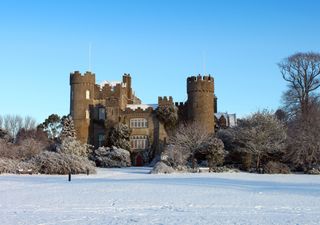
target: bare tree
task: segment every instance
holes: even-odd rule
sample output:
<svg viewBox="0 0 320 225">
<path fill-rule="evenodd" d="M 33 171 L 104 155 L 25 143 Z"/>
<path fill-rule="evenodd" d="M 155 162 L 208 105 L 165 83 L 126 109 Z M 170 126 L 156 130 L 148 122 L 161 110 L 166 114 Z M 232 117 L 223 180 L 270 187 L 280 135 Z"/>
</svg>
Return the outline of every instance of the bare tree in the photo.
<svg viewBox="0 0 320 225">
<path fill-rule="evenodd" d="M 190 157 L 193 163 L 195 155 L 197 150 L 201 149 L 201 148 L 207 141 L 211 137 L 213 137 L 213 134 L 207 132 L 199 125 L 195 123 L 191 123 L 193 124 L 180 125 L 177 129 L 175 134 L 169 138 L 169 147 L 165 153 L 171 158 L 174 163 L 182 165 L 186 164 L 187 161 Z"/>
<path fill-rule="evenodd" d="M 36 120 L 30 116 L 27 116 L 24 118 L 23 127 L 25 130 L 32 130 L 36 128 Z"/>
<path fill-rule="evenodd" d="M 17 115 L 6 115 L 4 118 L 4 128 L 14 139 L 16 136 L 16 135 L 18 132 L 23 126 L 23 120 L 21 116 Z"/>
<path fill-rule="evenodd" d="M 255 158 L 255 165 L 256 169 L 259 169 L 261 165 L 261 159 L 271 154 L 284 153 L 285 148 L 286 134 L 286 130 L 282 122 L 281 122 L 275 117 L 273 113 L 263 110 L 265 111 L 255 113 L 251 116 L 244 119 L 239 122 L 237 127 L 235 128 L 236 140 L 241 151 L 241 149 L 245 152 L 251 153 Z"/>
<path fill-rule="evenodd" d="M 10 134 L 11 138 L 12 136 L 15 140 L 16 136 L 21 129 L 23 129 L 26 131 L 30 130 L 34 130 L 36 127 L 36 120 L 29 116 L 27 116 L 24 118 L 18 115 L 5 115 L 4 117 L 0 116 L 0 128 L 2 128 L 7 131 Z"/>
<path fill-rule="evenodd" d="M 289 90 L 284 94 L 283 99 L 288 112 L 300 113 L 305 118 L 307 118 L 310 110 L 311 101 L 318 96 L 315 92 L 320 86 L 320 54 L 311 52 L 309 53 L 297 53 L 293 55 L 286 58 L 281 62 L 278 65 L 281 71 L 283 79 L 288 82 L 288 86 Z"/>
<path fill-rule="evenodd" d="M 298 169 L 302 169 L 306 172 L 316 165 L 320 165 L 320 132 L 319 134 L 320 126 L 320 108 L 319 104 L 314 104 L 310 109 L 308 122 L 300 117 L 298 117 L 292 121 L 288 125 L 288 146 L 285 158 L 290 162 Z"/>
</svg>

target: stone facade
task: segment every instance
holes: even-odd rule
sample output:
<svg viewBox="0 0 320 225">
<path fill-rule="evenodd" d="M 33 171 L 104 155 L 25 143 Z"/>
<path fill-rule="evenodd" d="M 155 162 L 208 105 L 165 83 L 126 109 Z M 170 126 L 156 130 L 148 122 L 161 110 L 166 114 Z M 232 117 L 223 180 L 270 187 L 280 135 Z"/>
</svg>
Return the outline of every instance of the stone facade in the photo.
<svg viewBox="0 0 320 225">
<path fill-rule="evenodd" d="M 74 120 L 77 136 L 82 143 L 88 143 L 94 145 L 96 148 L 105 144 L 105 139 L 108 134 L 109 128 L 118 123 L 125 123 L 131 128 L 131 152 L 133 165 L 142 165 L 156 155 L 160 154 L 167 140 L 167 134 L 162 123 L 156 117 L 156 108 L 161 105 L 175 105 L 178 110 L 179 120 L 186 122 L 195 122 L 200 124 L 205 129 L 210 132 L 214 132 L 215 128 L 215 114 L 217 100 L 214 94 L 214 79 L 210 76 L 194 76 L 187 78 L 187 86 L 188 100 L 184 103 L 174 103 L 172 97 L 158 97 L 158 104 L 149 105 L 145 104 L 141 104 L 141 100 L 135 96 L 131 86 L 132 81 L 130 74 L 124 74 L 121 82 L 105 82 L 100 85 L 96 84 L 95 73 L 87 72 L 83 75 L 76 71 L 70 74 L 70 113 Z"/>
</svg>

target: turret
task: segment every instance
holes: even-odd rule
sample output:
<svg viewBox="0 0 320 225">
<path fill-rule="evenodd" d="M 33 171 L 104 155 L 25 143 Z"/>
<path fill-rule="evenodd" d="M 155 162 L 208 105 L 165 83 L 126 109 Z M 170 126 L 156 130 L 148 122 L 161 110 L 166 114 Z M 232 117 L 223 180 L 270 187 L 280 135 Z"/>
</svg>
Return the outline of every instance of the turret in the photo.
<svg viewBox="0 0 320 225">
<path fill-rule="evenodd" d="M 94 98 L 95 80 L 95 74 L 88 72 L 82 75 L 79 71 L 75 71 L 74 73 L 70 73 L 70 113 L 74 121 L 74 124 L 78 139 L 83 143 L 88 143 L 89 137 L 90 113 L 90 107 L 93 103 Z"/>
<path fill-rule="evenodd" d="M 132 93 L 131 82 L 131 78 L 130 74 L 126 74 L 126 72 L 123 76 L 123 80 L 122 81 L 124 85 L 125 83 L 126 91 L 127 99 L 129 100 L 128 104 L 132 104 L 133 102 L 132 103 L 133 99 Z"/>
<path fill-rule="evenodd" d="M 174 104 L 172 96 L 166 97 L 168 96 L 160 97 L 159 95 L 158 100 L 158 106 L 173 106 Z"/>
<path fill-rule="evenodd" d="M 187 108 L 188 106 L 187 113 L 188 121 L 197 123 L 209 132 L 214 132 L 214 78 L 210 76 L 203 76 L 199 75 L 197 76 L 187 77 L 187 95 L 188 93 Z"/>
</svg>

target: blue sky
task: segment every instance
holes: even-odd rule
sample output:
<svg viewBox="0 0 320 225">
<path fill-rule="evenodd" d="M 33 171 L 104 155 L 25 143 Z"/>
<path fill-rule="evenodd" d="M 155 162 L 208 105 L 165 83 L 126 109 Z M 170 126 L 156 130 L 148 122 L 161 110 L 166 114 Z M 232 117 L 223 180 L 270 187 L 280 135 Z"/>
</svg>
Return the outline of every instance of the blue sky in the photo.
<svg viewBox="0 0 320 225">
<path fill-rule="evenodd" d="M 277 64 L 280 60 L 298 51 L 320 51 L 320 1 L 305 0 L 231 1 L 172 0 L 152 1 L 61 1 L 27 1 L 1 0 L 0 5 L 0 40 L 0 115 L 8 114 L 31 115 L 40 123 L 51 113 L 69 114 L 69 73 L 76 70 L 83 72 L 89 69 L 88 46 L 92 42 L 92 71 L 96 73 L 97 83 L 106 80 L 120 80 L 124 73 L 130 73 L 133 79 L 133 86 L 138 96 L 146 103 L 156 103 L 158 96 L 173 96 L 175 101 L 185 101 L 187 96 L 186 91 L 186 77 L 206 72 L 214 76 L 219 111 L 235 113 L 242 117 L 262 108 L 275 109 L 280 106 L 281 95 L 287 86 L 281 77 Z"/>
</svg>

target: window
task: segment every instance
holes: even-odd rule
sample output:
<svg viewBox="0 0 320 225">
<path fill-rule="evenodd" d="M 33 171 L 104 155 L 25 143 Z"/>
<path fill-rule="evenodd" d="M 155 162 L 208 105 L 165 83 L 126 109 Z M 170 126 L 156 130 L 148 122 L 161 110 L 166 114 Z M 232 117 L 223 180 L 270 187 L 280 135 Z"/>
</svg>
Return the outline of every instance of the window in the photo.
<svg viewBox="0 0 320 225">
<path fill-rule="evenodd" d="M 105 135 L 103 134 L 99 134 L 98 137 L 98 146 L 100 147 L 104 145 L 105 137 Z"/>
<path fill-rule="evenodd" d="M 144 149 L 148 148 L 148 137 L 143 135 L 139 135 L 141 136 L 131 136 L 130 139 L 131 148 L 134 149 Z"/>
<path fill-rule="evenodd" d="M 105 108 L 99 108 L 99 116 L 98 114 L 99 120 L 105 120 Z"/>
<path fill-rule="evenodd" d="M 86 90 L 86 99 L 90 99 L 90 91 L 88 90 Z"/>
<path fill-rule="evenodd" d="M 130 127 L 133 128 L 146 128 L 148 127 L 148 123 L 146 119 L 142 118 L 133 118 L 135 119 L 131 119 L 130 122 Z"/>
<path fill-rule="evenodd" d="M 90 110 L 86 110 L 86 119 L 89 119 L 90 118 L 89 111 Z"/>
</svg>

